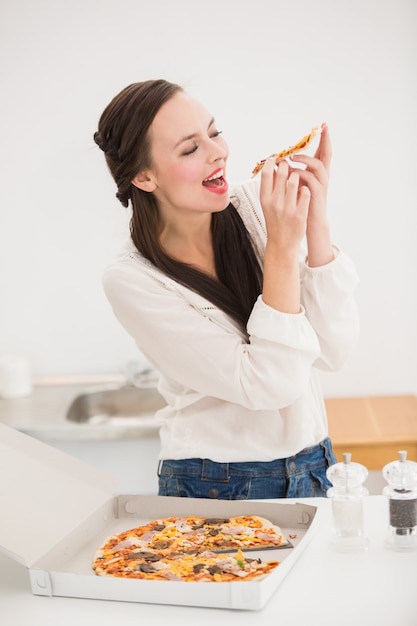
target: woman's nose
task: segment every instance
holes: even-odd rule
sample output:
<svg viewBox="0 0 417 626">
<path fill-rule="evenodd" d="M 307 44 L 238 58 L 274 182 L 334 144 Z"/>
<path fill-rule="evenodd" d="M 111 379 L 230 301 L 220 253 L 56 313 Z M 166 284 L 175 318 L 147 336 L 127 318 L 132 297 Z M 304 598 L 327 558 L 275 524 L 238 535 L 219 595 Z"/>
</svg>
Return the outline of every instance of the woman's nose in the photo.
<svg viewBox="0 0 417 626">
<path fill-rule="evenodd" d="M 212 140 L 211 145 L 211 160 L 214 161 L 227 158 L 229 153 L 227 144 L 223 141 L 222 143 L 217 140 Z"/>
</svg>

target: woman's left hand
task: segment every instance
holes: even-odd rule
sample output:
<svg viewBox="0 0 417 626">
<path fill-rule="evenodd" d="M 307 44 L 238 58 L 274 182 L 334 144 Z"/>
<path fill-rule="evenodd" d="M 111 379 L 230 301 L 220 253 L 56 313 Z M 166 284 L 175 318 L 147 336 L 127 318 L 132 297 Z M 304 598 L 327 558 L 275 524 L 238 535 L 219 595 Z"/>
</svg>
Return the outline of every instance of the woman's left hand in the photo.
<svg viewBox="0 0 417 626">
<path fill-rule="evenodd" d="M 311 194 L 307 220 L 307 227 L 306 232 L 308 252 L 308 265 L 313 266 L 323 265 L 334 259 L 334 251 L 331 244 L 329 228 L 327 217 L 327 198 L 332 150 L 328 126 L 324 123 L 322 127 L 320 142 L 315 154 L 313 157 L 301 154 L 292 156 L 289 162 L 291 167 L 291 161 L 304 164 L 306 169 L 292 168 L 299 173 L 300 185 L 307 186 Z"/>
<path fill-rule="evenodd" d="M 320 142 L 314 157 L 301 154 L 290 157 L 289 165 L 291 169 L 291 161 L 298 163 L 306 164 L 306 169 L 293 168 L 300 175 L 300 184 L 305 185 L 309 188 L 311 195 L 308 219 L 309 222 L 316 219 L 321 220 L 326 219 L 327 201 L 327 196 L 330 172 L 330 167 L 332 151 L 329 132 L 327 124 L 323 123 L 322 128 Z"/>
</svg>

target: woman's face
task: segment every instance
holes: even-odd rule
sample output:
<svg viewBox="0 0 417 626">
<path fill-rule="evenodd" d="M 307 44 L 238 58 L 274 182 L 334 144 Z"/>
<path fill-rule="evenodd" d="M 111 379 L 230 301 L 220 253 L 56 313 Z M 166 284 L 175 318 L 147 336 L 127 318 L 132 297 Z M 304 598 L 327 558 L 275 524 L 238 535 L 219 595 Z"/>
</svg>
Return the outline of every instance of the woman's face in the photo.
<svg viewBox="0 0 417 626">
<path fill-rule="evenodd" d="M 162 216 L 186 214 L 190 212 L 211 213 L 224 210 L 229 203 L 228 185 L 226 181 L 226 163 L 228 156 L 227 144 L 220 134 L 212 117 L 201 104 L 184 92 L 178 92 L 160 108 L 154 119 L 149 131 L 151 145 L 152 165 L 146 172 L 150 185 L 147 190 L 152 191 L 157 198 Z"/>
</svg>

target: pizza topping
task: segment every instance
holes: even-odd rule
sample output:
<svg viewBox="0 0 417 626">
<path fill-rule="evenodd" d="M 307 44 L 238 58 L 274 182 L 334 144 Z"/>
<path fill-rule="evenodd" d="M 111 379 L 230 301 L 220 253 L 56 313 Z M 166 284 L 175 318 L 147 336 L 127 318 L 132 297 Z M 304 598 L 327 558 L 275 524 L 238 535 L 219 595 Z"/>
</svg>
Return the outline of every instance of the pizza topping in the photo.
<svg viewBox="0 0 417 626">
<path fill-rule="evenodd" d="M 133 559 L 137 560 L 140 559 L 144 559 L 145 561 L 152 562 L 159 561 L 161 558 L 161 556 L 155 553 L 151 552 L 137 551 L 139 552 L 128 553 L 126 556 L 127 559 Z"/>
<path fill-rule="evenodd" d="M 272 541 L 270 542 L 275 543 L 278 541 L 279 544 L 280 538 L 275 537 L 269 533 L 261 532 L 256 530 L 255 534 L 256 538 L 261 539 L 259 540 Z"/>
<path fill-rule="evenodd" d="M 170 542 L 168 541 L 157 541 L 153 543 L 152 542 L 152 547 L 157 550 L 164 550 L 168 548 L 170 544 Z"/>
<path fill-rule="evenodd" d="M 189 532 L 193 529 L 192 528 L 186 519 L 179 519 L 174 522 L 175 529 L 176 528 L 182 532 Z"/>
<path fill-rule="evenodd" d="M 230 519 L 228 518 L 208 518 L 204 520 L 203 524 L 206 525 L 219 525 L 226 524 L 230 522 Z"/>
<path fill-rule="evenodd" d="M 229 535 L 241 535 L 254 536 L 254 532 L 253 529 L 249 528 L 246 526 L 233 526 L 231 527 L 227 527 L 223 529 L 223 533 Z"/>
<path fill-rule="evenodd" d="M 153 573 L 157 571 L 155 567 L 149 563 L 145 562 L 146 563 L 142 563 L 134 568 L 144 573 Z"/>
<path fill-rule="evenodd" d="M 141 541 L 137 544 L 140 545 L 142 544 L 140 543 L 145 543 L 150 541 L 157 533 L 158 532 L 153 530 L 143 534 L 140 538 Z"/>
<path fill-rule="evenodd" d="M 136 547 L 141 545 L 141 543 L 137 538 L 133 537 L 128 537 L 128 538 L 116 545 L 116 546 L 112 549 L 116 551 L 118 550 L 122 550 L 127 548 Z"/>
</svg>

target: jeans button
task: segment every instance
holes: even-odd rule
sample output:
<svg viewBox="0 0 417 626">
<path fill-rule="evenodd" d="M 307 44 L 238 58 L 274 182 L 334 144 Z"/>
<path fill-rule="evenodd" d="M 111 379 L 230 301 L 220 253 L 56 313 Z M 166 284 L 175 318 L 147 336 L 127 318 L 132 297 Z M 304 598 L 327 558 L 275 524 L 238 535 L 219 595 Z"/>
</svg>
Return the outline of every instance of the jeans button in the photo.
<svg viewBox="0 0 417 626">
<path fill-rule="evenodd" d="M 208 497 L 213 499 L 218 497 L 218 493 L 219 493 L 217 489 L 215 488 L 211 488 L 208 493 Z"/>
<path fill-rule="evenodd" d="M 289 468 L 291 472 L 295 472 L 296 468 L 296 464 L 295 462 L 291 462 L 289 466 Z"/>
</svg>

